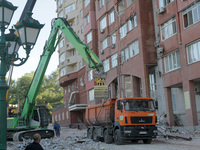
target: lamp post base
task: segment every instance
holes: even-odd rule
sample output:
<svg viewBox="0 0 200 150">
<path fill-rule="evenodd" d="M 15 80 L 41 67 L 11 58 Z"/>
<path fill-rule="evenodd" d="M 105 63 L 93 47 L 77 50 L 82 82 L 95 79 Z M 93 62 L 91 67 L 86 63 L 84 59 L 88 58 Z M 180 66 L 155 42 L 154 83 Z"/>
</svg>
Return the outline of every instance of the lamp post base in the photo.
<svg viewBox="0 0 200 150">
<path fill-rule="evenodd" d="M 5 77 L 1 78 L 3 77 L 0 77 L 0 150 L 6 150 L 7 145 L 6 144 L 6 139 L 7 123 L 7 108 L 6 97 L 6 93 L 8 89 L 8 87 L 5 81 Z"/>
</svg>

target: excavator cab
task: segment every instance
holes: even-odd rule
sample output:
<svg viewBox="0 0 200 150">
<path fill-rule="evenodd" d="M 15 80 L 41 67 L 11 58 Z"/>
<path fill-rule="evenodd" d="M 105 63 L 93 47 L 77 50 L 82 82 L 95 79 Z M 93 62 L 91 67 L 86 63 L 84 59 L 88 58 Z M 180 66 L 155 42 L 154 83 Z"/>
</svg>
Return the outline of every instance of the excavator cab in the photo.
<svg viewBox="0 0 200 150">
<path fill-rule="evenodd" d="M 31 121 L 30 126 L 33 128 L 41 127 L 45 127 L 48 126 L 49 122 L 50 124 L 49 110 L 44 106 L 37 106 L 33 113 L 33 117 Z"/>
</svg>

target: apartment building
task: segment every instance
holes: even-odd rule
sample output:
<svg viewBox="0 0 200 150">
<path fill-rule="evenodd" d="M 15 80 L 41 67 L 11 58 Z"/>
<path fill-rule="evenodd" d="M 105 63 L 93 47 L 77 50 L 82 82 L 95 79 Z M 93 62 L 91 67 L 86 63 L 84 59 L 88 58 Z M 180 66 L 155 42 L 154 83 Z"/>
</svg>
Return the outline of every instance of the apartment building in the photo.
<svg viewBox="0 0 200 150">
<path fill-rule="evenodd" d="M 199 124 L 200 116 L 200 108 L 197 106 L 200 106 L 200 81 L 199 83 L 200 73 L 198 69 L 197 69 L 200 64 L 199 61 L 199 53 L 200 45 L 199 41 L 200 37 L 199 23 L 200 17 L 200 2 L 197 0 L 156 0 L 157 8 L 157 25 L 159 28 L 159 33 L 160 37 L 158 46 L 158 50 L 161 57 L 161 61 L 163 69 L 162 75 L 163 85 L 165 92 L 166 109 L 168 120 L 170 125 L 176 125 L 174 122 L 174 113 L 178 116 L 180 120 L 182 125 L 194 126 Z"/>
<path fill-rule="evenodd" d="M 53 122 L 58 121 L 62 125 L 68 126 L 72 124 L 76 124 L 77 120 L 84 123 L 84 111 L 87 104 L 87 97 L 85 89 L 85 63 L 82 58 L 65 36 L 62 35 L 61 41 L 58 46 L 59 58 L 59 68 L 60 72 L 59 83 L 63 87 L 64 99 L 64 104 L 54 109 L 52 117 Z M 56 12 L 58 17 L 65 18 L 71 26 L 76 34 L 80 39 L 82 41 L 84 41 L 83 30 L 83 18 L 82 1 L 78 0 L 73 0 L 69 1 L 65 0 L 57 0 L 57 8 Z M 60 31 L 59 34 L 63 34 Z"/>
<path fill-rule="evenodd" d="M 105 82 L 108 86 L 110 98 L 121 97 L 151 97 L 158 101 L 158 115 L 167 114 L 169 125 L 185 125 L 183 126 L 193 125 L 198 125 L 200 121 L 200 107 L 200 74 L 198 68 L 200 57 L 199 49 L 200 47 L 200 31 L 198 28 L 200 17 L 200 4 L 199 0 L 81 0 L 67 2 L 63 0 L 61 8 L 58 7 L 58 17 L 60 12 L 73 3 L 77 5 L 78 2 L 80 7 L 68 13 L 68 22 L 73 21 L 82 12 L 80 19 L 81 24 L 72 26 L 80 38 L 90 47 L 102 61 L 104 66 L 104 70 L 107 74 L 107 78 Z M 105 100 L 94 100 L 94 87 L 96 84 L 93 78 L 93 71 L 85 64 L 74 72 L 68 69 L 68 56 L 67 54 L 65 60 L 59 64 L 60 72 L 60 84 L 64 90 L 64 94 L 65 104 L 53 112 L 53 117 L 56 121 L 56 115 L 68 114 L 68 118 L 74 118 L 62 121 L 71 124 L 77 123 L 76 118 L 81 118 L 80 120 L 85 123 L 84 116 L 86 106 L 102 103 Z M 69 43 L 67 48 L 67 39 L 65 39 L 65 47 L 58 50 L 60 55 L 65 51 L 74 50 Z M 66 71 L 62 76 L 62 67 L 66 67 Z M 79 36 L 78 32 L 79 28 L 83 30 Z M 75 60 L 81 60 L 80 54 L 78 59 Z M 58 4 L 62 0 L 57 0 Z M 179 120 L 178 124 L 176 117 Z"/>
</svg>

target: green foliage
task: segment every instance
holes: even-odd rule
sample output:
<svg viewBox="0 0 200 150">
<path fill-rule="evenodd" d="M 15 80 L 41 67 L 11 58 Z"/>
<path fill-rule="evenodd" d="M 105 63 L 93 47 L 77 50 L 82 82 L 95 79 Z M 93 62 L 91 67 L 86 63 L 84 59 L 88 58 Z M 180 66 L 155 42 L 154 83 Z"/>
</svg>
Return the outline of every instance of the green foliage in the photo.
<svg viewBox="0 0 200 150">
<path fill-rule="evenodd" d="M 52 108 L 53 108 L 63 103 L 63 94 L 62 89 L 59 85 L 59 71 L 57 70 L 53 72 L 48 76 L 45 76 L 37 96 L 36 99 L 36 105 L 45 105 L 50 111 L 51 114 Z M 34 75 L 34 72 L 27 74 L 16 80 L 18 81 L 12 80 L 11 82 L 9 95 L 8 102 L 9 100 L 9 104 L 20 104 L 20 109 L 22 109 L 25 99 L 26 94 L 27 94 Z"/>
</svg>

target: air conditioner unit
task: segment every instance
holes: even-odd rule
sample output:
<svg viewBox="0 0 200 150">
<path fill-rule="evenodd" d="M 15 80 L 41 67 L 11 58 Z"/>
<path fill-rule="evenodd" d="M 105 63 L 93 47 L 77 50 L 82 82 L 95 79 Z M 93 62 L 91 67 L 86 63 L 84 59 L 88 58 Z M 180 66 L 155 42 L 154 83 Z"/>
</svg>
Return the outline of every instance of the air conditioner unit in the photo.
<svg viewBox="0 0 200 150">
<path fill-rule="evenodd" d="M 100 32 L 101 34 L 104 33 L 104 29 L 100 29 Z"/>
<path fill-rule="evenodd" d="M 165 7 L 162 7 L 158 9 L 158 14 L 163 14 L 165 11 Z"/>
<path fill-rule="evenodd" d="M 100 54 L 104 54 L 104 50 L 100 50 Z"/>
<path fill-rule="evenodd" d="M 111 48 L 114 49 L 115 48 L 115 44 L 111 44 Z"/>
<path fill-rule="evenodd" d="M 155 41 L 154 44 L 155 47 L 158 47 L 160 42 L 159 41 Z"/>
<path fill-rule="evenodd" d="M 163 55 L 164 51 L 164 48 L 162 47 L 160 47 L 157 49 L 158 53 L 158 54 Z"/>
</svg>

